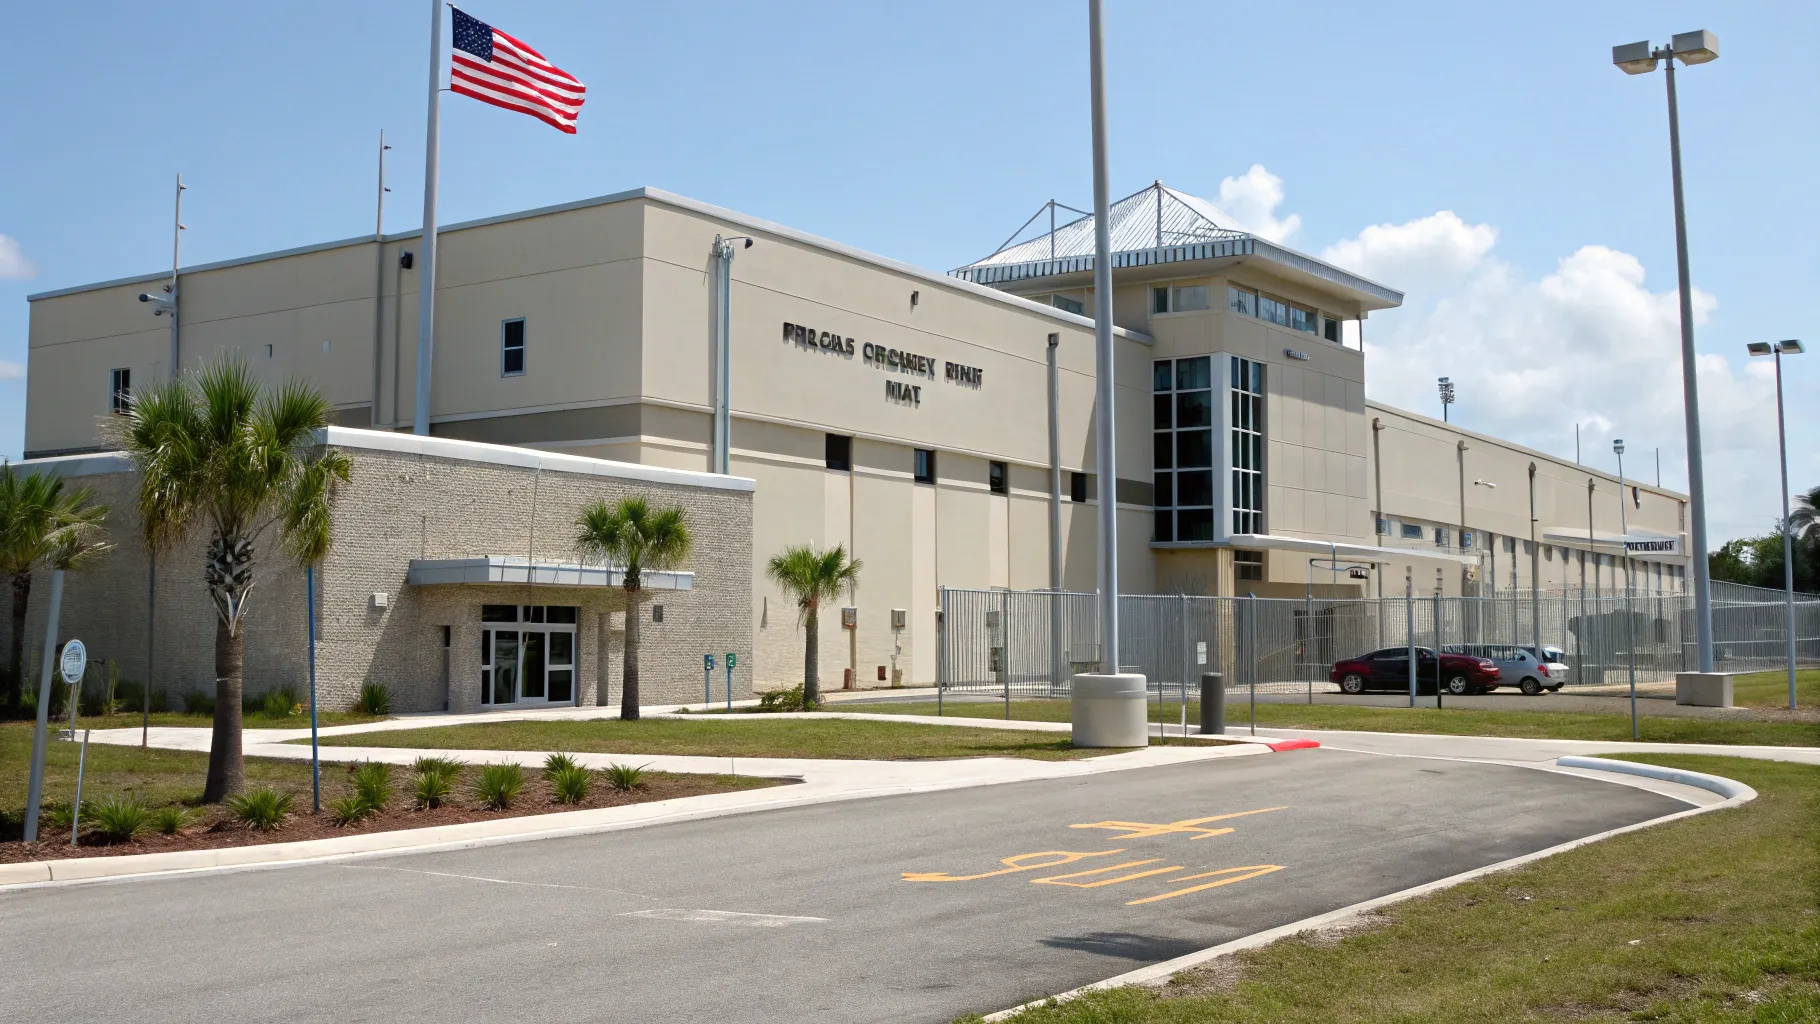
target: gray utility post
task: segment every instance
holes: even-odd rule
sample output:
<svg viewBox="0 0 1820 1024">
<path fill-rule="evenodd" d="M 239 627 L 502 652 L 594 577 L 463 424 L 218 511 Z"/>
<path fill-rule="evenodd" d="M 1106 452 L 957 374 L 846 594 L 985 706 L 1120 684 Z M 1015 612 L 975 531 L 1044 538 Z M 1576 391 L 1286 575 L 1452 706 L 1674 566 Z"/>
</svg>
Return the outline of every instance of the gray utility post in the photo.
<svg viewBox="0 0 1820 1024">
<path fill-rule="evenodd" d="M 1050 471 L 1050 489 L 1048 515 L 1049 538 L 1049 629 L 1051 696 L 1057 691 L 1066 675 L 1067 663 L 1063 646 L 1062 609 L 1063 571 L 1062 567 L 1060 494 L 1061 478 L 1059 428 L 1058 361 L 1059 333 L 1050 333 L 1047 338 L 1048 435 Z M 1054 228 L 1052 223 L 1051 242 L 1053 247 Z"/>
<path fill-rule="evenodd" d="M 385 142 L 385 133 L 382 128 L 379 135 L 375 236 L 376 255 L 372 355 L 372 385 L 370 405 L 370 425 L 376 429 L 380 427 L 380 399 L 382 367 L 385 254 L 383 227 L 385 196 L 390 190 L 385 183 L 385 153 L 392 148 Z M 396 409 L 390 413 L 396 417 Z"/>
<path fill-rule="evenodd" d="M 1098 565 L 1101 672 L 1110 675 L 1119 672 L 1119 637 L 1117 529 L 1117 479 L 1114 395 L 1113 305 L 1109 226 L 1109 193 L 1101 0 L 1089 0 L 1090 28 L 1090 87 L 1095 235 L 1094 283 L 1096 366 L 1095 426 L 1099 539 Z"/>
<path fill-rule="evenodd" d="M 415 402 L 413 433 L 428 436 L 432 394 L 434 333 L 435 265 L 437 250 L 437 198 L 439 182 L 439 103 L 442 74 L 442 0 L 430 0 L 431 22 L 431 55 L 429 69 L 425 158 L 423 234 L 419 255 L 421 260 Z"/>
<path fill-rule="evenodd" d="M 52 698 L 52 680 L 57 661 L 57 641 L 64 573 L 63 569 L 53 569 L 49 610 L 46 631 L 29 779 L 23 838 L 25 842 L 36 842 L 45 767 L 49 709 Z"/>
<path fill-rule="evenodd" d="M 1801 354 L 1805 349 L 1800 341 L 1791 339 L 1773 343 L 1761 342 L 1749 343 L 1747 347 L 1751 356 L 1773 355 L 1775 362 L 1778 432 L 1782 501 L 1782 526 L 1785 573 L 1786 645 L 1788 706 L 1792 711 L 1796 706 L 1796 653 L 1797 635 L 1795 618 L 1792 535 L 1789 520 L 1789 490 L 1781 360 L 1784 354 Z"/>
<path fill-rule="evenodd" d="M 1632 610 L 1632 563 L 1628 553 L 1627 500 L 1622 458 L 1625 448 L 1623 439 L 1615 439 L 1613 445 L 1618 462 L 1618 491 L 1620 515 L 1620 543 L 1623 554 L 1623 564 L 1625 579 L 1624 611 L 1626 623 L 1627 662 L 1633 735 L 1633 739 L 1640 739 L 1637 715 L 1636 690 L 1634 616 Z"/>
<path fill-rule="evenodd" d="M 1672 187 L 1676 238 L 1683 387 L 1691 517 L 1691 534 L 1699 672 L 1714 673 L 1714 660 L 1703 463 L 1701 445 L 1691 291 L 1674 61 L 1692 65 L 1718 59 L 1717 39 L 1712 32 L 1704 30 L 1675 34 L 1667 46 L 1652 49 L 1648 40 L 1612 48 L 1612 62 L 1626 73 L 1636 75 L 1654 71 L 1658 61 L 1665 62 Z"/>
<path fill-rule="evenodd" d="M 1528 466 L 1529 492 L 1530 550 L 1532 564 L 1531 592 L 1533 652 L 1538 661 L 1545 661 L 1541 652 L 1540 629 L 1541 604 L 1540 599 L 1541 584 L 1539 571 L 1540 561 L 1540 548 L 1536 534 L 1537 517 L 1535 503 L 1535 480 L 1537 468 L 1533 460 Z"/>
</svg>

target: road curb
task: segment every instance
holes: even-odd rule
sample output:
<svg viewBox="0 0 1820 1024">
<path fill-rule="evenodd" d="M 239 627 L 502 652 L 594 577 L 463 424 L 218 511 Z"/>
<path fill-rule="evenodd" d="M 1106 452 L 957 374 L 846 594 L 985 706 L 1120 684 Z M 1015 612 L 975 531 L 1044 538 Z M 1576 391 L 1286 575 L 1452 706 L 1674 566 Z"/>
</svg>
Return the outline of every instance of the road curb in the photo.
<svg viewBox="0 0 1820 1024">
<path fill-rule="evenodd" d="M 1201 965 L 1225 955 L 1262 946 L 1304 932 L 1342 925 L 1380 908 L 1425 895 L 1616 836 L 1723 809 L 1734 808 L 1757 798 L 1754 788 L 1722 777 L 1631 762 L 1582 757 L 1561 757 L 1555 763 L 1563 767 L 1575 767 L 1642 776 L 1694 786 L 1727 796 L 1723 801 L 1703 807 L 1697 807 L 1588 836 L 1273 928 L 1048 997 L 983 1016 L 983 1021 L 1009 1021 L 1025 1011 L 1068 1001 L 1097 990 L 1138 985 L 1159 986 L 1181 971 Z"/>
</svg>

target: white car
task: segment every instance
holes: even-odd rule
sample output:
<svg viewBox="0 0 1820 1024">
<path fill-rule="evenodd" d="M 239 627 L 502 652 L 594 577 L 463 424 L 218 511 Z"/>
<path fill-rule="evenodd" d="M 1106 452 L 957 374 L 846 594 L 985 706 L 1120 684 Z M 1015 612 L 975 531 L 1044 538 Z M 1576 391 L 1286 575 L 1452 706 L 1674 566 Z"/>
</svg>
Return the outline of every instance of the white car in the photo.
<svg viewBox="0 0 1820 1024">
<path fill-rule="evenodd" d="M 1531 648 L 1512 645 L 1490 644 L 1447 646 L 1447 652 L 1467 654 L 1489 659 L 1498 667 L 1500 676 L 1497 686 L 1514 686 L 1530 697 L 1548 691 L 1559 691 L 1567 680 L 1570 669 L 1558 660 L 1563 655 L 1560 649 L 1544 645 L 1542 650 L 1546 660 L 1538 659 Z"/>
</svg>

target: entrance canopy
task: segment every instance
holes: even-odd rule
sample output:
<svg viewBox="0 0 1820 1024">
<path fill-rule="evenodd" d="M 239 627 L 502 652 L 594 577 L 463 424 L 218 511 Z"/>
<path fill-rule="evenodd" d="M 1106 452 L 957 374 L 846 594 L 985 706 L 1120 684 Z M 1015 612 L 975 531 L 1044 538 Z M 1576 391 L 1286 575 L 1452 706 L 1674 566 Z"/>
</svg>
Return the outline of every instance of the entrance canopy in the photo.
<svg viewBox="0 0 1820 1024">
<path fill-rule="evenodd" d="M 582 565 L 578 563 L 535 562 L 502 555 L 456 559 L 411 559 L 406 582 L 411 585 L 520 584 L 540 586 L 618 588 L 624 585 L 625 570 L 615 567 Z M 684 571 L 646 571 L 640 573 L 641 587 L 652 590 L 693 590 L 693 573 Z"/>
</svg>

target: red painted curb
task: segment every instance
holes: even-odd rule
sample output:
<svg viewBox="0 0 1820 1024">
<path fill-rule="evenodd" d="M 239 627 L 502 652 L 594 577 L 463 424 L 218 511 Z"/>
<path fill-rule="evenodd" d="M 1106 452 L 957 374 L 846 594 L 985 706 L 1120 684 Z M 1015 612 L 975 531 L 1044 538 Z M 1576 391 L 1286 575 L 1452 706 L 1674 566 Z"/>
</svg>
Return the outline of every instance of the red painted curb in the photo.
<svg viewBox="0 0 1820 1024">
<path fill-rule="evenodd" d="M 1272 751 L 1279 752 L 1292 750 L 1318 748 L 1320 743 L 1311 739 L 1301 738 L 1295 738 L 1268 743 L 1267 745 Z"/>
</svg>

